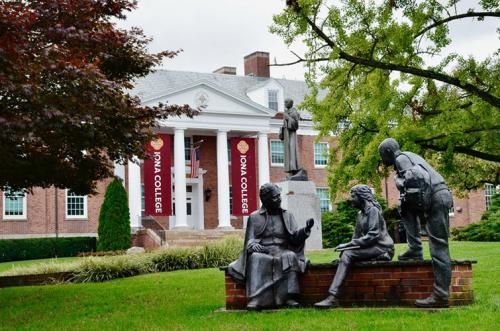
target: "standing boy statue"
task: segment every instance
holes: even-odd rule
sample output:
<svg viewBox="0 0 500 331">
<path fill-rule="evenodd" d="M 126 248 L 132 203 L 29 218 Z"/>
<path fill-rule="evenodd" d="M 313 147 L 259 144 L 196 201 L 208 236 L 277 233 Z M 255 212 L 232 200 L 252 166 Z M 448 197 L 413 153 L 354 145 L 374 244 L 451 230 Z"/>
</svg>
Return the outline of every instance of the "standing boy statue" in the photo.
<svg viewBox="0 0 500 331">
<path fill-rule="evenodd" d="M 420 156 L 411 152 L 401 152 L 398 142 L 394 139 L 388 137 L 378 147 L 384 166 L 394 166 L 397 174 L 395 179 L 397 188 L 400 192 L 401 214 L 406 232 L 409 250 L 398 256 L 399 260 L 423 260 L 422 243 L 420 237 L 420 221 L 425 221 L 427 230 L 434 274 L 434 282 L 432 296 L 415 302 L 418 307 L 448 307 L 449 288 L 451 281 L 451 264 L 448 244 L 449 226 L 449 211 L 453 202 L 452 196 L 442 176 L 437 172 Z"/>
</svg>

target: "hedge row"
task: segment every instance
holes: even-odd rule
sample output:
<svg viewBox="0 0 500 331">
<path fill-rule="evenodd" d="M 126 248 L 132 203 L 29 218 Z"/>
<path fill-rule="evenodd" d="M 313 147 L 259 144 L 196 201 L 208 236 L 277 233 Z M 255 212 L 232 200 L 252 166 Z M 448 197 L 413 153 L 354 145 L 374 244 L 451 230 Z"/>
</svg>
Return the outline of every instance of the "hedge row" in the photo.
<svg viewBox="0 0 500 331">
<path fill-rule="evenodd" d="M 0 240 L 0 262 L 38 259 L 58 257 L 63 257 L 76 256 L 78 253 L 94 251 L 96 250 L 96 237 L 65 237 L 63 238 L 42 238 L 22 239 Z"/>
<path fill-rule="evenodd" d="M 149 253 L 115 256 L 93 257 L 84 257 L 70 263 L 63 263 L 51 262 L 13 268 L 5 272 L 1 276 L 29 275 L 62 272 L 73 272 L 72 282 L 98 282 L 150 273 L 186 269 L 193 269 L 217 267 L 224 266 L 237 259 L 243 247 L 243 240 L 238 237 L 227 237 L 220 241 L 207 244 L 202 247 L 176 248 L 156 251 Z"/>
</svg>

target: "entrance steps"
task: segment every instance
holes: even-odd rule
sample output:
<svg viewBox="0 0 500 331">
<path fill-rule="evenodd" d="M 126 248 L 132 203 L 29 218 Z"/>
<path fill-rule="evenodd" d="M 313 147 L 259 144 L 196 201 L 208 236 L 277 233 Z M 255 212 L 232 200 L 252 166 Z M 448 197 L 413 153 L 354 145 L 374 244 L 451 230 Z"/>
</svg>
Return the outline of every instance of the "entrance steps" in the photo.
<svg viewBox="0 0 500 331">
<path fill-rule="evenodd" d="M 209 229 L 205 230 L 165 230 L 165 239 L 169 247 L 185 247 L 202 246 L 208 243 L 219 241 L 225 237 L 230 236 L 238 236 L 243 239 L 244 237 L 244 229 L 221 230 L 213 229 Z"/>
</svg>

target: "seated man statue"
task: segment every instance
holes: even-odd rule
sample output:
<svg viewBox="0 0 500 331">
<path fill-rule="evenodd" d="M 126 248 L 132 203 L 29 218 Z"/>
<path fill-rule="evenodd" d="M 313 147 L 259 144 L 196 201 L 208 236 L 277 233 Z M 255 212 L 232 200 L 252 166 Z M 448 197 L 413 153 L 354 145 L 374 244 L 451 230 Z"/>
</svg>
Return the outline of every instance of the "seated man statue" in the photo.
<svg viewBox="0 0 500 331">
<path fill-rule="evenodd" d="M 309 236 L 314 223 L 313 219 L 307 220 L 306 227 L 299 229 L 292 214 L 281 208 L 281 193 L 279 187 L 269 182 L 260 187 L 260 198 L 263 206 L 258 210 L 253 212 L 248 218 L 243 251 L 239 259 L 231 263 L 228 268 L 228 274 L 237 281 L 246 284 L 246 295 L 248 299 L 247 309 L 252 310 L 282 306 L 295 307 L 299 305 L 295 298 L 299 294 L 298 273 L 304 271 L 308 261 L 304 255 L 304 247 L 305 241 Z"/>
<path fill-rule="evenodd" d="M 351 190 L 352 206 L 360 210 L 357 217 L 355 231 L 351 241 L 337 246 L 336 250 L 341 251 L 340 260 L 333 280 L 329 290 L 330 295 L 325 299 L 313 305 L 318 308 L 329 308 L 338 306 L 342 286 L 352 262 L 359 261 L 375 260 L 384 261 L 391 261 L 394 254 L 394 243 L 387 231 L 386 225 L 382 213 L 382 208 L 375 198 L 370 188 L 366 185 L 356 185 Z"/>
</svg>

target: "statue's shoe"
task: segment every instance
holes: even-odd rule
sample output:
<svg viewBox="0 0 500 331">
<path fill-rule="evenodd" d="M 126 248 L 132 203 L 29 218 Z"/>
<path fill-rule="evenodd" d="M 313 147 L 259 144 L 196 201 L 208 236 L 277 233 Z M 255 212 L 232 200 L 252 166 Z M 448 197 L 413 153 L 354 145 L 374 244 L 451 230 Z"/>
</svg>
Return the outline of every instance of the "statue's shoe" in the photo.
<svg viewBox="0 0 500 331">
<path fill-rule="evenodd" d="M 423 255 L 422 251 L 417 251 L 409 250 L 403 253 L 398 256 L 398 260 L 403 261 L 408 260 L 412 260 L 423 261 Z"/>
<path fill-rule="evenodd" d="M 288 299 L 286 302 L 286 307 L 291 308 L 298 308 L 300 306 L 298 302 L 292 299 Z"/>
<path fill-rule="evenodd" d="M 420 308 L 448 308 L 449 306 L 449 302 L 447 298 L 442 298 L 438 297 L 433 294 L 433 295 L 430 296 L 424 299 L 420 299 L 416 300 L 415 305 Z"/>
<path fill-rule="evenodd" d="M 325 309 L 328 308 L 334 308 L 339 306 L 339 304 L 338 300 L 335 296 L 331 295 L 330 294 L 327 298 L 319 302 L 314 304 L 314 307 L 317 308 Z"/>
<path fill-rule="evenodd" d="M 257 300 L 253 299 L 249 301 L 246 308 L 250 311 L 257 311 L 262 309 L 257 305 Z"/>
</svg>

